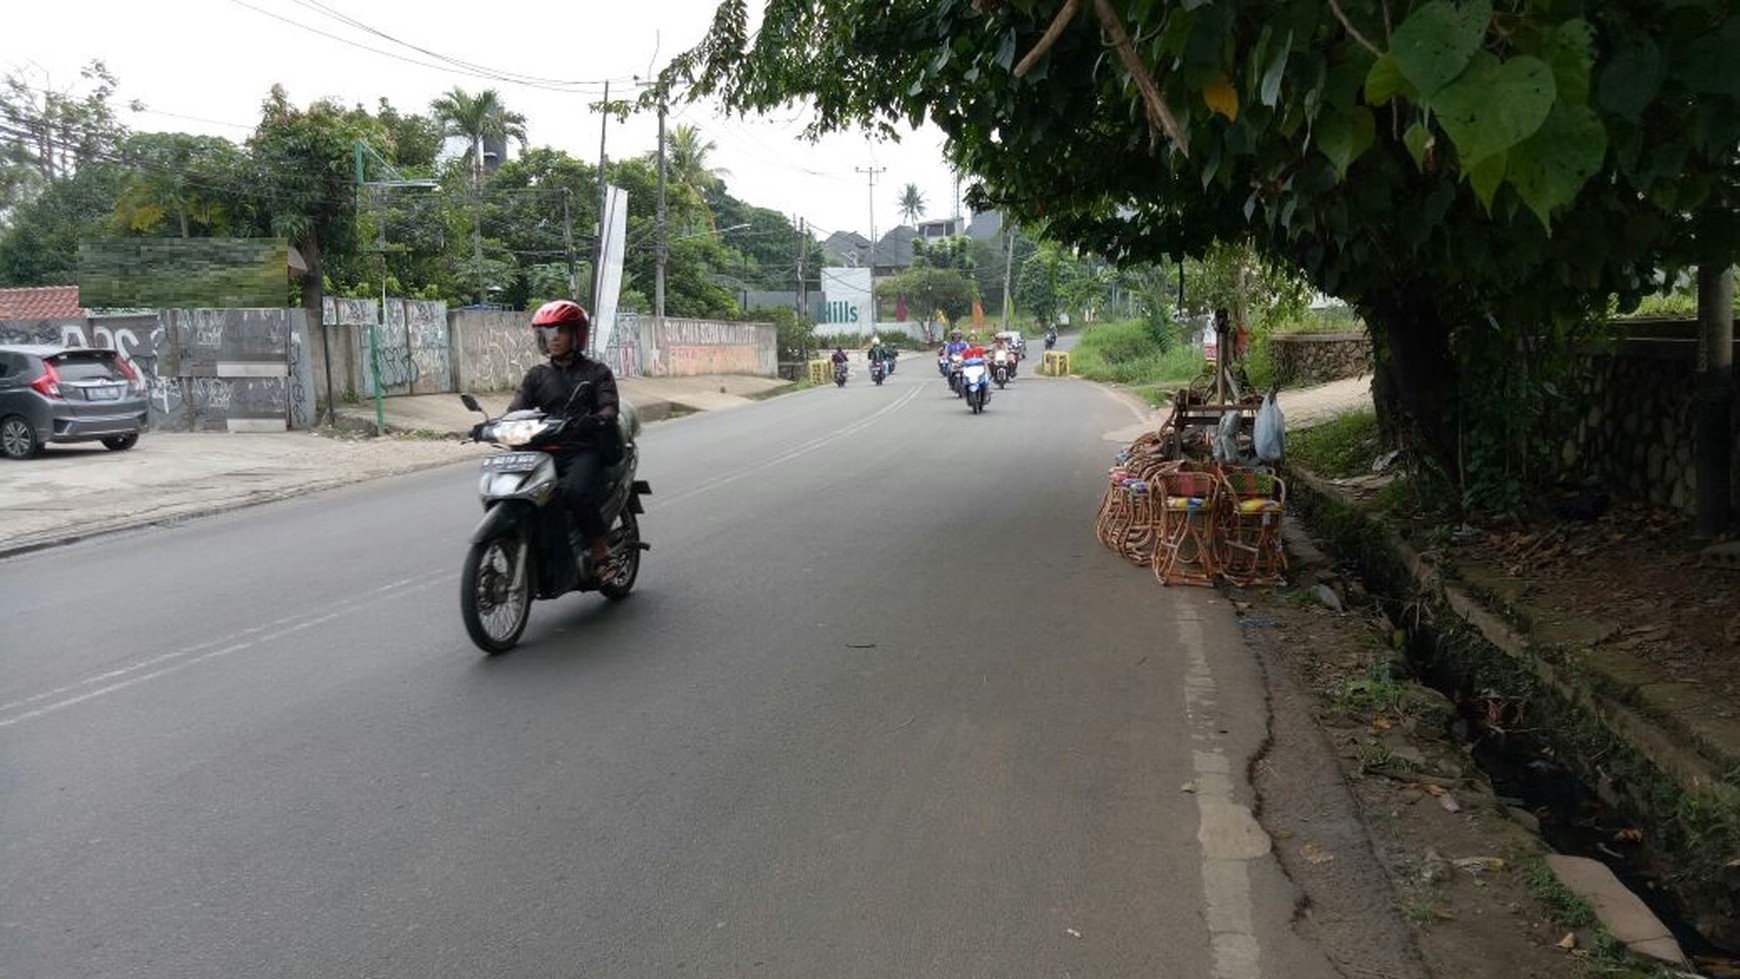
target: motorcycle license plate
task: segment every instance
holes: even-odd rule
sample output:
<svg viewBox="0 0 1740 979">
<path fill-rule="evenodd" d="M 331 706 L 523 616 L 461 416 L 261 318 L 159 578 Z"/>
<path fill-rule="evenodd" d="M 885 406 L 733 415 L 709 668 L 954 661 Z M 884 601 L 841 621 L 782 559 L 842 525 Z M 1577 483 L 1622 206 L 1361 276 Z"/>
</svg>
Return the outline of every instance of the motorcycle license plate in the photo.
<svg viewBox="0 0 1740 979">
<path fill-rule="evenodd" d="M 529 472 L 535 469 L 543 457 L 542 453 L 518 452 L 514 453 L 504 453 L 488 457 L 483 464 L 484 472 L 495 472 L 510 473 Z"/>
</svg>

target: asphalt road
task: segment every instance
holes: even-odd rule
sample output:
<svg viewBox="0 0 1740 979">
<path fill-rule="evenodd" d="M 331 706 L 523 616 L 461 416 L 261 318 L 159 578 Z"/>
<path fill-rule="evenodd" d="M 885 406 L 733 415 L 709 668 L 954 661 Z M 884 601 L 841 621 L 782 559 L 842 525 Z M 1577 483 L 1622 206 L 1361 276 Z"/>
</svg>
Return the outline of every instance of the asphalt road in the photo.
<svg viewBox="0 0 1740 979">
<path fill-rule="evenodd" d="M 1101 433 L 1129 425 L 1131 410 L 1092 384 L 1024 377 L 974 418 L 916 354 L 880 389 L 865 379 L 649 428 L 641 443 L 655 495 L 642 530 L 652 543 L 635 596 L 617 605 L 588 594 L 536 605 L 521 648 L 487 659 L 466 641 L 455 600 L 465 537 L 478 516 L 473 468 L 456 466 L 0 562 L 8 612 L 0 637 L 0 977 L 531 976 L 735 977 L 1310 976 L 1328 972 L 1287 926 L 1295 898 L 1250 818 L 1246 767 L 1267 731 L 1262 686 L 1225 603 L 1209 591 L 1168 589 L 1097 545 L 1090 525 L 1111 452 Z"/>
</svg>

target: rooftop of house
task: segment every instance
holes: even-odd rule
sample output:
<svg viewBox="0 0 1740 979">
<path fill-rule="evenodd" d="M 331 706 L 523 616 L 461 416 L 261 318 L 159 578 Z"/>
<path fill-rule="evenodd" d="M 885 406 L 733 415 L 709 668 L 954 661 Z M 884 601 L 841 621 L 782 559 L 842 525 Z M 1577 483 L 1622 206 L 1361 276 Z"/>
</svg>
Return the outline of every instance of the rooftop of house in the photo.
<svg viewBox="0 0 1740 979">
<path fill-rule="evenodd" d="M 78 285 L 0 289 L 0 320 L 37 320 L 73 318 L 83 316 Z"/>
</svg>

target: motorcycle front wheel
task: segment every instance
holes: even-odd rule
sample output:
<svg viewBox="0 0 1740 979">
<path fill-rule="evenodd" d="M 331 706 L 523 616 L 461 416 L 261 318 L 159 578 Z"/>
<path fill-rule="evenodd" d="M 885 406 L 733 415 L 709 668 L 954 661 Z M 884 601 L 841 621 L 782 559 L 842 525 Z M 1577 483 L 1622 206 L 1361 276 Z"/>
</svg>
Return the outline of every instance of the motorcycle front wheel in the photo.
<svg viewBox="0 0 1740 979">
<path fill-rule="evenodd" d="M 628 596 L 637 578 L 642 553 L 637 516 L 626 508 L 622 514 L 618 529 L 611 534 L 611 548 L 612 556 L 611 575 L 599 583 L 599 591 L 605 597 L 613 601 L 620 601 Z"/>
<path fill-rule="evenodd" d="M 476 646 L 492 655 L 505 652 L 516 645 L 528 621 L 532 597 L 528 571 L 526 542 L 518 537 L 500 537 L 472 545 L 467 554 L 461 578 L 461 609 L 466 631 Z"/>
</svg>

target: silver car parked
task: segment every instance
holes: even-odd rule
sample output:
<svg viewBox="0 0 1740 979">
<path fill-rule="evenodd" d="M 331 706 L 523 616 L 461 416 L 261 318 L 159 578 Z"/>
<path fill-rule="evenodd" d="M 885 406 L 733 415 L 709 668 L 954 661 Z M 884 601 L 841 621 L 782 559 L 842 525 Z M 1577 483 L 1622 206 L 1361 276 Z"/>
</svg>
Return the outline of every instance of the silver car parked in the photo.
<svg viewBox="0 0 1740 979">
<path fill-rule="evenodd" d="M 19 460 L 39 454 L 47 443 L 101 441 L 107 448 L 118 451 L 132 448 L 148 421 L 147 387 L 137 370 L 113 350 L 42 345 L 0 345 L 0 454 Z"/>
</svg>

